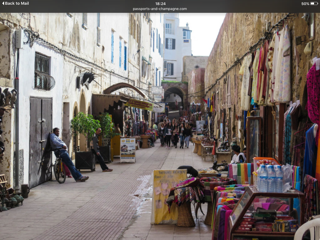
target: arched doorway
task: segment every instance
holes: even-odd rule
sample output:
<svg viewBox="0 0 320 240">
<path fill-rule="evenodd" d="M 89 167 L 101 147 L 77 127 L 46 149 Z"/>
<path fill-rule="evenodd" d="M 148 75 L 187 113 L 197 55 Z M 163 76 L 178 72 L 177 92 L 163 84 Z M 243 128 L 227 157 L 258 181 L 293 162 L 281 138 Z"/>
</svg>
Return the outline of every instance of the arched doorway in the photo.
<svg viewBox="0 0 320 240">
<path fill-rule="evenodd" d="M 87 110 L 86 105 L 84 93 L 82 93 L 80 99 L 80 112 L 81 112 L 85 114 L 87 114 Z M 80 151 L 86 151 L 87 145 L 87 141 L 84 135 L 81 134 L 80 137 Z"/>
<path fill-rule="evenodd" d="M 183 100 L 184 95 L 182 91 L 178 88 L 176 87 L 172 87 L 170 88 L 169 88 L 165 91 L 164 96 L 165 103 L 168 103 L 169 109 L 170 110 L 180 110 L 181 108 L 184 109 L 184 98 Z"/>
<path fill-rule="evenodd" d="M 74 154 L 77 150 L 77 146 L 79 146 L 79 137 L 76 135 L 72 133 L 73 135 L 73 139 L 72 137 L 73 145 L 72 143 L 73 148 L 72 153 L 73 151 L 73 159 L 75 159 L 75 155 Z M 73 117 L 75 117 L 78 113 L 78 107 L 76 102 L 74 108 L 73 113 Z"/>
<path fill-rule="evenodd" d="M 110 94 L 115 91 L 123 88 L 129 88 L 134 90 L 140 95 L 144 98 L 147 98 L 147 96 L 141 91 L 137 88 L 130 84 L 126 83 L 117 83 L 119 84 L 115 84 L 109 87 L 102 92 L 105 94 Z"/>
</svg>

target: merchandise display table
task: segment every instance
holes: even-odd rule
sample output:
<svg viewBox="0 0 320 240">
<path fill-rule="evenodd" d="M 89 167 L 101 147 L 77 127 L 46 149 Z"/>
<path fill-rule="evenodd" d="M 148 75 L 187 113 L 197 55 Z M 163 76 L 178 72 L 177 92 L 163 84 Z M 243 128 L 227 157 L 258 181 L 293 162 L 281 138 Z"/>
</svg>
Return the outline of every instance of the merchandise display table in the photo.
<svg viewBox="0 0 320 240">
<path fill-rule="evenodd" d="M 206 161 L 206 158 L 209 157 L 210 157 L 210 160 L 213 161 L 214 154 L 213 156 L 212 153 L 213 146 L 209 146 L 202 144 L 201 143 L 202 155 L 201 153 L 202 157 L 202 160 L 205 161 Z"/>
<path fill-rule="evenodd" d="M 142 142 L 142 147 L 140 148 L 149 148 L 148 141 L 148 139 L 152 136 L 148 135 L 143 135 L 141 136 Z"/>
<path fill-rule="evenodd" d="M 281 238 L 286 239 L 294 239 L 295 228 L 289 229 L 283 227 L 272 229 L 269 225 L 268 230 L 262 232 L 256 224 L 254 228 L 247 231 L 243 231 L 240 226 L 245 221 L 244 217 L 247 216 L 255 216 L 255 214 L 259 213 L 259 205 L 265 203 L 264 211 L 269 210 L 269 212 L 274 212 L 279 219 L 294 219 L 298 222 L 300 226 L 304 223 L 304 210 L 305 195 L 301 192 L 294 189 L 284 193 L 259 192 L 255 186 L 251 186 L 246 189 L 245 195 L 244 193 L 229 217 L 230 235 L 230 239 L 233 240 L 245 237 L 267 239 L 277 239 Z M 293 203 L 294 199 L 299 199 L 300 203 L 299 202 L 300 209 L 298 214 L 297 210 L 293 208 Z M 267 228 L 265 223 L 262 227 Z M 273 207 L 278 207 L 278 209 Z"/>
<path fill-rule="evenodd" d="M 232 154 L 231 150 L 230 152 L 217 152 L 216 150 L 217 161 L 218 163 L 222 163 L 223 159 L 224 160 L 229 163 L 230 161 L 231 163 L 231 158 Z"/>
</svg>

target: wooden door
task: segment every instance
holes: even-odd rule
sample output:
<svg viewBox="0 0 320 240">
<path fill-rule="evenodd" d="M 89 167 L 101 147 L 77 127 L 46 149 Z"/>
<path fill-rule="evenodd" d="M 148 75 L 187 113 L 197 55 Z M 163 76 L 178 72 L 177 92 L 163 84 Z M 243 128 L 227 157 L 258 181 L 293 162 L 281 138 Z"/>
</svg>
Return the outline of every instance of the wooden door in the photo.
<svg viewBox="0 0 320 240">
<path fill-rule="evenodd" d="M 46 174 L 48 173 L 47 169 L 51 164 L 51 157 L 45 160 L 43 165 L 40 165 L 42 156 L 43 150 L 45 146 L 48 135 L 52 128 L 52 99 L 47 99 L 35 98 L 31 97 L 30 100 L 30 133 L 29 156 L 29 185 L 31 188 L 51 179 L 51 174 Z"/>
</svg>

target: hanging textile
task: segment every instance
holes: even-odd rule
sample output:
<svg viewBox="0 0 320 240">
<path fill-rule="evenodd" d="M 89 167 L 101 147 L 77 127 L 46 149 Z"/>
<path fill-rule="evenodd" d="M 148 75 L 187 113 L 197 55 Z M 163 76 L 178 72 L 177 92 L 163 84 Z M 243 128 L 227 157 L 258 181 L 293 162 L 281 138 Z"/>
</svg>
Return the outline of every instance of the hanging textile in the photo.
<svg viewBox="0 0 320 240">
<path fill-rule="evenodd" d="M 290 101 L 291 97 L 291 91 L 290 68 L 290 46 L 291 48 L 290 37 L 289 28 L 287 24 L 281 31 L 280 34 L 280 42 L 279 44 L 277 64 L 275 76 L 276 76 L 275 80 L 274 99 L 277 102 L 285 103 Z"/>
<path fill-rule="evenodd" d="M 252 53 L 251 56 L 251 61 L 249 67 L 250 76 L 249 79 L 249 84 L 248 91 L 247 95 L 250 96 L 251 99 L 252 91 L 253 73 L 253 59 L 255 59 L 255 53 Z"/>
<path fill-rule="evenodd" d="M 274 52 L 276 33 L 273 37 L 272 41 L 270 42 L 267 57 L 267 63 L 266 63 L 268 75 L 267 73 L 267 79 L 266 96 L 266 105 L 271 106 L 273 105 L 271 101 L 272 90 L 271 85 L 272 87 L 272 76 L 273 66 Z"/>
<path fill-rule="evenodd" d="M 306 197 L 305 202 L 305 219 L 303 220 L 308 221 L 310 217 L 314 215 L 318 215 L 318 190 L 318 180 L 309 175 L 306 175 L 304 179 L 304 192 Z"/>
<path fill-rule="evenodd" d="M 275 91 L 276 72 L 276 70 L 278 59 L 279 46 L 280 38 L 279 32 L 277 32 L 274 36 L 275 40 L 274 49 L 273 61 L 272 65 L 273 67 L 271 75 L 271 91 L 269 91 L 271 94 L 270 99 L 273 104 L 275 101 L 274 97 Z"/>
<path fill-rule="evenodd" d="M 307 130 L 306 134 L 305 153 L 304 158 L 303 175 L 303 179 L 307 174 L 313 176 L 311 177 L 315 177 L 316 169 L 316 147 L 314 133 L 314 124 L 309 130 Z"/>
<path fill-rule="evenodd" d="M 255 58 L 253 64 L 252 68 L 253 74 L 252 91 L 251 97 L 253 98 L 253 102 L 256 98 L 257 81 L 258 75 L 258 67 L 260 54 L 260 50 L 259 48 L 256 52 Z"/>
<path fill-rule="evenodd" d="M 255 103 L 258 103 L 260 98 L 260 93 L 262 81 L 263 77 L 264 78 L 262 69 L 263 69 L 264 62 L 265 56 L 265 49 L 264 45 L 261 49 L 259 59 L 258 70 L 257 87 L 256 94 Z"/>
<path fill-rule="evenodd" d="M 313 123 L 319 123 L 319 110 L 320 90 L 320 70 L 316 70 L 316 64 L 314 64 L 309 71 L 307 75 L 307 103 L 306 108 L 308 112 L 308 115 L 310 119 Z"/>
<path fill-rule="evenodd" d="M 290 110 L 286 118 L 285 138 L 285 147 L 284 151 L 285 155 L 284 162 L 290 164 L 291 164 L 291 153 L 290 149 L 291 137 L 291 114 L 290 114 L 292 110 Z"/>
<path fill-rule="evenodd" d="M 242 80 L 241 93 L 241 110 L 248 111 L 250 110 L 250 96 L 248 95 L 248 91 L 250 78 L 250 74 L 249 65 L 251 64 L 252 60 L 252 55 L 250 54 L 245 57 L 239 73 L 239 74 L 243 76 Z"/>
<path fill-rule="evenodd" d="M 318 143 L 317 153 L 316 168 L 316 178 L 319 179 L 320 179 L 320 133 L 319 135 L 320 131 L 320 120 L 319 118 L 318 132 L 317 136 L 318 135 L 317 141 L 318 139 L 317 143 Z M 319 107 L 320 105 L 320 99 L 319 101 Z"/>
<path fill-rule="evenodd" d="M 260 105 L 264 105 L 265 103 L 265 96 L 266 82 L 266 78 L 268 74 L 267 73 L 267 69 L 266 65 L 267 61 L 268 45 L 268 41 L 265 41 L 263 48 L 264 50 L 264 54 L 261 58 L 261 62 L 259 72 L 260 70 L 260 85 L 258 103 Z"/>
</svg>

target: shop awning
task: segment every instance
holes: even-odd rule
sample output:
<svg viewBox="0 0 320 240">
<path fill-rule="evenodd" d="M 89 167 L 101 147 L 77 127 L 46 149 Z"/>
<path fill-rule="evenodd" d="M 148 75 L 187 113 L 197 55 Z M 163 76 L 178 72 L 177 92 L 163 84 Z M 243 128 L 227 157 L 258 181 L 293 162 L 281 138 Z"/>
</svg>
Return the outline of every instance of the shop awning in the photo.
<svg viewBox="0 0 320 240">
<path fill-rule="evenodd" d="M 131 99 L 124 105 L 127 106 L 128 106 L 141 109 L 146 110 L 152 111 L 153 109 L 153 103 L 149 102 L 136 100 L 135 99 Z"/>
<path fill-rule="evenodd" d="M 114 108 L 118 109 L 119 107 L 122 109 L 123 109 L 125 104 L 129 99 L 128 97 L 110 94 L 93 94 L 92 97 L 92 114 L 93 116 L 97 116 L 101 114 L 101 113 L 108 112 L 110 108 Z"/>
</svg>

